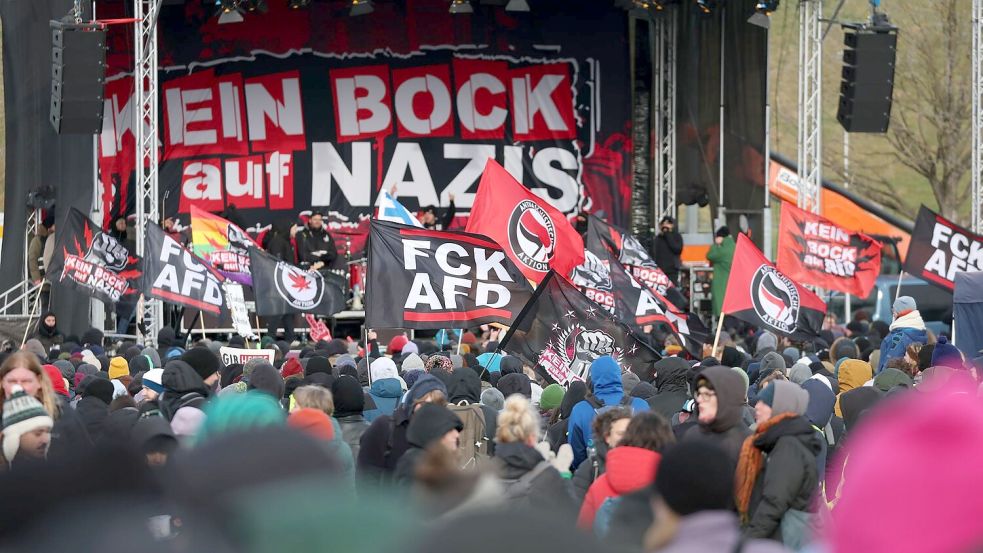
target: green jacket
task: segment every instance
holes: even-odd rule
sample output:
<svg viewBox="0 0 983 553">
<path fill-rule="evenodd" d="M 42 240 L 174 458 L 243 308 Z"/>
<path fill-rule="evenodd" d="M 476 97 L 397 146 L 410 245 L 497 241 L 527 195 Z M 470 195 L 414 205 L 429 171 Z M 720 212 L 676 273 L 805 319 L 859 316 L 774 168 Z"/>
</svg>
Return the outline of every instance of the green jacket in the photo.
<svg viewBox="0 0 983 553">
<path fill-rule="evenodd" d="M 734 238 L 732 236 L 728 236 L 723 239 L 722 244 L 713 244 L 707 254 L 707 259 L 711 264 L 714 270 L 713 279 L 711 284 L 712 302 L 715 315 L 719 316 L 721 312 L 736 245 Z"/>
</svg>

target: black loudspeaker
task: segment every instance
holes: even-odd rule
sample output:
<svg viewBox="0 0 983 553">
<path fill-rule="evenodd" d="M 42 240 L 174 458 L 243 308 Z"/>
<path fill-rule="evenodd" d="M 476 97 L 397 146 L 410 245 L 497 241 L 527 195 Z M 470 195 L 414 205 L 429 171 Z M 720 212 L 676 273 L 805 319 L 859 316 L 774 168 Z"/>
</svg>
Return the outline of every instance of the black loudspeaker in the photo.
<svg viewBox="0 0 983 553">
<path fill-rule="evenodd" d="M 106 69 L 106 30 L 101 26 L 81 24 L 70 24 L 52 20 L 52 75 L 50 121 L 58 134 L 95 134 L 101 132 L 102 124 L 104 89 Z"/>
<path fill-rule="evenodd" d="M 847 132 L 874 133 L 883 133 L 888 130 L 891 112 L 896 59 L 897 29 L 893 28 L 873 29 L 872 28 L 846 29 L 840 96 L 837 119 Z"/>
</svg>

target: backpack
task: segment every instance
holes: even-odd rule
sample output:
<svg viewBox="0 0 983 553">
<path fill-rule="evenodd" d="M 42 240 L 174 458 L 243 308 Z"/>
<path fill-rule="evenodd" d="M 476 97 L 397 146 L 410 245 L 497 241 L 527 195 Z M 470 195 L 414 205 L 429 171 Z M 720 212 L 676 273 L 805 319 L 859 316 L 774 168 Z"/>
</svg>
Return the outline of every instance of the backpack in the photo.
<svg viewBox="0 0 983 553">
<path fill-rule="evenodd" d="M 543 460 L 532 469 L 517 479 L 502 479 L 501 481 L 505 490 L 504 498 L 507 505 L 511 501 L 521 500 L 529 497 L 532 487 L 534 481 L 538 476 L 551 467 L 550 461 Z"/>
<path fill-rule="evenodd" d="M 460 433 L 459 439 L 458 454 L 462 469 L 467 469 L 486 466 L 490 460 L 489 449 L 484 412 L 479 404 L 469 404 L 466 400 L 456 404 L 451 404 L 447 406 L 463 422 L 463 429 Z"/>
<path fill-rule="evenodd" d="M 585 399 L 594 409 L 595 415 L 598 415 L 616 407 L 626 407 L 633 410 L 632 403 L 633 398 L 628 393 L 623 393 L 623 397 L 617 405 L 604 405 L 592 394 L 588 394 Z"/>
</svg>

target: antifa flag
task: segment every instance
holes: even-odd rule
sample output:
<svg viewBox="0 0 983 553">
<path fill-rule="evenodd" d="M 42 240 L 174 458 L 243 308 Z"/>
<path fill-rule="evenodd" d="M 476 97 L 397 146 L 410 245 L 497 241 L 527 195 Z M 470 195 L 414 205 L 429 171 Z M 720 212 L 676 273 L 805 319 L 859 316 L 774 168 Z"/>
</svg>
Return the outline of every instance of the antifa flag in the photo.
<svg viewBox="0 0 983 553">
<path fill-rule="evenodd" d="M 683 313 L 662 296 L 639 283 L 625 266 L 620 263 L 607 248 L 602 248 L 597 255 L 589 250 L 585 250 L 585 262 L 571 272 L 570 279 L 588 298 L 608 310 L 618 320 L 639 333 L 647 325 L 665 325 L 693 355 L 698 357 L 701 353 L 700 345 L 707 341 L 709 331 L 695 313 Z"/>
<path fill-rule="evenodd" d="M 881 259 L 879 242 L 863 233 L 848 231 L 829 220 L 785 202 L 782 206 L 779 235 L 777 268 L 796 281 L 850 294 L 863 298 L 869 294 L 880 272 Z"/>
<path fill-rule="evenodd" d="M 562 385 L 566 385 L 573 381 L 587 379 L 591 363 L 600 356 L 609 355 L 615 358 L 622 367 L 641 376 L 650 374 L 654 363 L 661 358 L 657 353 L 633 334 L 631 330 L 589 299 L 568 281 L 552 270 L 541 283 L 502 341 L 500 348 L 523 359 L 536 367 L 540 374 Z"/>
<path fill-rule="evenodd" d="M 332 273 L 324 273 L 306 270 L 280 260 L 259 248 L 251 247 L 249 251 L 256 305 L 256 314 L 262 316 L 272 316 L 293 313 L 312 313 L 329 317 L 345 308 L 344 278 Z"/>
<path fill-rule="evenodd" d="M 146 230 L 145 244 L 144 270 L 140 288 L 145 296 L 196 309 L 215 315 L 220 315 L 225 305 L 222 283 L 226 279 L 206 262 L 185 248 L 156 224 L 148 224 Z"/>
<path fill-rule="evenodd" d="M 471 215 L 466 228 L 467 232 L 486 236 L 501 245 L 505 252 L 529 280 L 539 284 L 551 268 L 564 276 L 583 262 L 583 240 L 561 212 L 523 186 L 497 162 L 489 158 L 482 174 Z"/>
<path fill-rule="evenodd" d="M 799 340 L 809 340 L 819 335 L 826 310 L 826 304 L 815 294 L 776 269 L 754 245 L 745 234 L 739 233 L 722 309 L 723 314 L 730 315 L 763 329 Z"/>
<path fill-rule="evenodd" d="M 141 273 L 141 260 L 77 209 L 72 208 L 63 222 L 59 223 L 55 247 L 45 277 L 48 281 L 69 285 L 87 295 L 108 303 L 118 303 L 135 306 L 139 297 L 138 283 Z"/>
<path fill-rule="evenodd" d="M 459 232 L 427 230 L 391 222 L 373 220 L 370 226 L 368 260 L 368 283 L 366 289 L 366 326 L 380 328 L 408 328 L 425 329 L 460 328 L 490 323 L 510 324 L 532 295 L 532 289 L 522 272 L 506 255 L 502 247 L 483 236 Z"/>
<path fill-rule="evenodd" d="M 629 268 L 633 277 L 659 294 L 665 296 L 674 285 L 668 277 L 658 266 L 634 235 L 607 223 L 592 214 L 589 219 L 586 241 L 586 249 L 599 255 L 602 250 L 609 250 L 614 252 L 621 264 Z"/>
<path fill-rule="evenodd" d="M 248 249 L 257 245 L 253 239 L 240 227 L 223 218 L 192 205 L 190 209 L 193 252 L 207 261 L 227 278 L 241 284 L 252 285 Z"/>
<path fill-rule="evenodd" d="M 904 263 L 903 270 L 950 292 L 954 290 L 955 275 L 959 272 L 974 272 L 983 271 L 983 237 L 963 228 L 922 206 L 919 212 Z"/>
</svg>

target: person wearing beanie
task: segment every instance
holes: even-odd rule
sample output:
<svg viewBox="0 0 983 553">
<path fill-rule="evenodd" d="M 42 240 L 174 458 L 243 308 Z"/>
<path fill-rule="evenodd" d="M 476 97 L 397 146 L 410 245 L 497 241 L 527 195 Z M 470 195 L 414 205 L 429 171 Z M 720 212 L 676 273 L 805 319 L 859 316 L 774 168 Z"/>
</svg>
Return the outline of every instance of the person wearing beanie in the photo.
<svg viewBox="0 0 983 553">
<path fill-rule="evenodd" d="M 627 372 L 622 374 L 622 384 L 624 392 L 630 395 L 634 389 L 641 381 L 641 380 L 635 373 L 631 372 Z"/>
<path fill-rule="evenodd" d="M 67 382 L 63 377 L 61 373 L 57 367 L 51 364 L 47 364 L 42 367 L 49 378 L 51 382 L 53 391 L 63 400 L 67 402 L 70 398 Z"/>
<path fill-rule="evenodd" d="M 894 319 L 890 326 L 890 333 L 881 341 L 879 358 L 876 367 L 875 374 L 883 370 L 891 359 L 902 358 L 906 355 L 908 346 L 915 344 L 924 346 L 928 341 L 926 327 L 914 299 L 909 296 L 900 296 L 895 301 L 892 308 L 892 312 Z"/>
<path fill-rule="evenodd" d="M 646 537 L 645 550 L 663 553 L 716 553 L 734 551 L 746 553 L 785 553 L 786 549 L 772 540 L 743 540 L 738 519 L 732 510 L 734 485 L 733 467 L 728 463 L 726 453 L 712 443 L 697 441 L 679 444 L 665 452 L 660 462 L 654 485 L 654 524 Z"/>
<path fill-rule="evenodd" d="M 128 376 L 130 375 L 128 362 L 122 357 L 119 356 L 111 358 L 108 373 L 111 380 L 119 379 L 123 376 Z"/>
<path fill-rule="evenodd" d="M 288 358 L 283 364 L 280 371 L 283 378 L 287 379 L 295 376 L 303 378 L 304 374 L 304 367 L 302 366 L 297 358 Z"/>
<path fill-rule="evenodd" d="M 89 437 L 93 443 L 97 443 L 102 434 L 103 426 L 109 413 L 109 406 L 113 399 L 114 387 L 112 383 L 103 376 L 86 376 L 80 383 L 78 390 L 79 398 L 75 410 L 85 427 Z"/>
<path fill-rule="evenodd" d="M 845 337 L 841 337 L 836 339 L 835 339 L 830 347 L 830 358 L 835 364 L 835 362 L 845 358 L 856 359 L 860 359 L 860 350 L 856 343 L 852 339 Z"/>
<path fill-rule="evenodd" d="M 333 375 L 331 365 L 329 361 L 326 357 L 316 356 L 307 358 L 307 363 L 304 369 L 304 376 L 308 377 L 313 374 L 322 373 L 329 375 Z"/>
<path fill-rule="evenodd" d="M 451 452 L 456 452 L 459 445 L 459 436 L 464 427 L 460 418 L 446 407 L 430 403 L 421 406 L 411 419 L 407 431 L 407 440 L 409 447 L 405 453 L 398 462 L 394 474 L 394 482 L 398 485 L 408 487 L 414 482 L 416 470 L 420 464 L 424 454 L 424 450 L 432 446 L 444 447 Z"/>
<path fill-rule="evenodd" d="M 403 358 L 401 366 L 403 371 L 416 370 L 416 369 L 425 370 L 426 368 L 424 361 L 417 353 L 410 353 L 404 358 Z"/>
<path fill-rule="evenodd" d="M 506 398 L 514 394 L 518 394 L 530 399 L 532 395 L 532 390 L 530 378 L 522 373 L 512 373 L 504 375 L 497 383 L 496 387 Z"/>
<path fill-rule="evenodd" d="M 205 418 L 197 434 L 195 444 L 199 445 L 224 434 L 247 432 L 271 426 L 278 427 L 286 426 L 286 414 L 277 402 L 267 392 L 251 391 L 244 394 L 233 394 L 219 397 L 209 402 L 204 409 Z"/>
<path fill-rule="evenodd" d="M 401 354 L 403 348 L 409 341 L 407 337 L 403 334 L 399 334 L 391 339 L 387 346 L 386 352 L 390 357 L 395 357 Z"/>
<path fill-rule="evenodd" d="M 403 379 L 406 384 L 408 389 L 412 388 L 418 379 L 423 375 L 427 374 L 425 370 L 421 369 L 413 369 L 415 370 L 403 371 Z"/>
<path fill-rule="evenodd" d="M 370 423 L 382 415 L 392 415 L 404 391 L 404 382 L 399 378 L 396 366 L 392 359 L 387 357 L 382 357 L 372 361 L 369 367 L 369 374 L 371 382 L 368 392 L 376 406 L 375 408 L 364 412 L 365 419 Z"/>
<path fill-rule="evenodd" d="M 504 406 L 505 396 L 496 388 L 487 388 L 481 392 L 480 399 L 481 404 L 500 412 Z M 562 421 L 564 425 L 566 425 L 566 421 Z"/>
<path fill-rule="evenodd" d="M 189 406 L 179 408 L 170 422 L 171 428 L 174 434 L 178 439 L 180 445 L 187 448 L 193 445 L 206 418 L 205 413 L 200 409 Z"/>
<path fill-rule="evenodd" d="M 160 395 L 164 390 L 162 382 L 163 369 L 152 369 L 143 374 L 142 379 L 142 393 L 145 402 L 157 402 Z"/>
<path fill-rule="evenodd" d="M 291 412 L 287 419 L 288 426 L 297 429 L 313 438 L 327 442 L 332 441 L 335 437 L 334 427 L 329 416 L 321 410 L 312 408 L 298 408 Z"/>
<path fill-rule="evenodd" d="M 51 442 L 51 430 L 55 422 L 39 401 L 26 393 L 20 385 L 14 385 L 11 389 L 11 393 L 3 402 L 3 411 L 2 450 L 5 461 L 12 467 L 15 460 L 28 459 L 40 460 L 45 458 Z"/>
<path fill-rule="evenodd" d="M 441 372 L 449 373 L 454 370 L 454 366 L 449 356 L 441 354 L 434 354 L 429 356 L 424 364 L 424 368 L 428 373 Z M 405 371 L 407 369 L 407 365 L 405 360 L 403 366 Z"/>
<path fill-rule="evenodd" d="M 265 361 L 254 368 L 247 386 L 247 391 L 254 390 L 268 394 L 278 402 L 284 397 L 285 384 L 283 378 L 277 370 L 270 364 Z"/>
<path fill-rule="evenodd" d="M 361 439 L 363 435 L 370 426 L 363 414 L 365 407 L 365 392 L 356 378 L 346 375 L 341 375 L 332 383 L 331 390 L 335 406 L 334 417 L 339 424 L 343 439 L 350 447 L 354 456 L 358 457 Z"/>
<path fill-rule="evenodd" d="M 957 347 L 950 344 L 945 336 L 940 336 L 937 341 L 931 354 L 931 367 L 947 367 L 953 369 L 966 369 L 965 359 L 962 353 Z"/>
<path fill-rule="evenodd" d="M 879 373 L 873 380 L 873 387 L 884 393 L 887 393 L 897 388 L 911 389 L 915 386 L 910 376 L 898 369 L 888 367 Z"/>
<path fill-rule="evenodd" d="M 766 538 L 782 542 L 791 550 L 798 551 L 805 543 L 810 516 L 810 502 L 818 487 L 817 456 L 823 451 L 820 436 L 805 415 L 809 402 L 809 394 L 799 386 L 787 381 L 775 380 L 763 389 L 755 406 L 757 426 L 753 434 L 746 439 L 742 447 L 736 473 L 735 501 L 745 529 L 745 535 L 752 538 Z"/>
<path fill-rule="evenodd" d="M 565 389 L 558 384 L 554 383 L 545 388 L 540 398 L 540 411 L 550 411 L 559 408 L 563 400 Z"/>
<path fill-rule="evenodd" d="M 146 356 L 150 362 L 150 368 L 163 368 L 160 356 L 156 349 L 150 347 L 146 347 L 141 351 L 141 355 Z"/>
<path fill-rule="evenodd" d="M 732 262 L 736 247 L 736 243 L 727 227 L 723 226 L 716 231 L 714 241 L 706 255 L 707 259 L 713 268 L 713 278 L 711 284 L 711 294 L 715 318 L 721 316 L 721 312 Z"/>
<path fill-rule="evenodd" d="M 706 440 L 715 444 L 727 453 L 732 466 L 736 466 L 742 445 L 751 432 L 743 420 L 743 407 L 746 401 L 746 389 L 742 377 L 731 368 L 717 365 L 705 368 L 696 376 L 695 389 L 695 398 L 698 409 L 697 418 L 698 424 L 688 429 L 683 436 L 682 441 Z"/>
<path fill-rule="evenodd" d="M 181 354 L 180 359 L 190 365 L 201 378 L 206 386 L 213 390 L 220 377 L 219 372 L 221 365 L 220 359 L 206 347 L 197 346 L 192 348 Z"/>
</svg>

